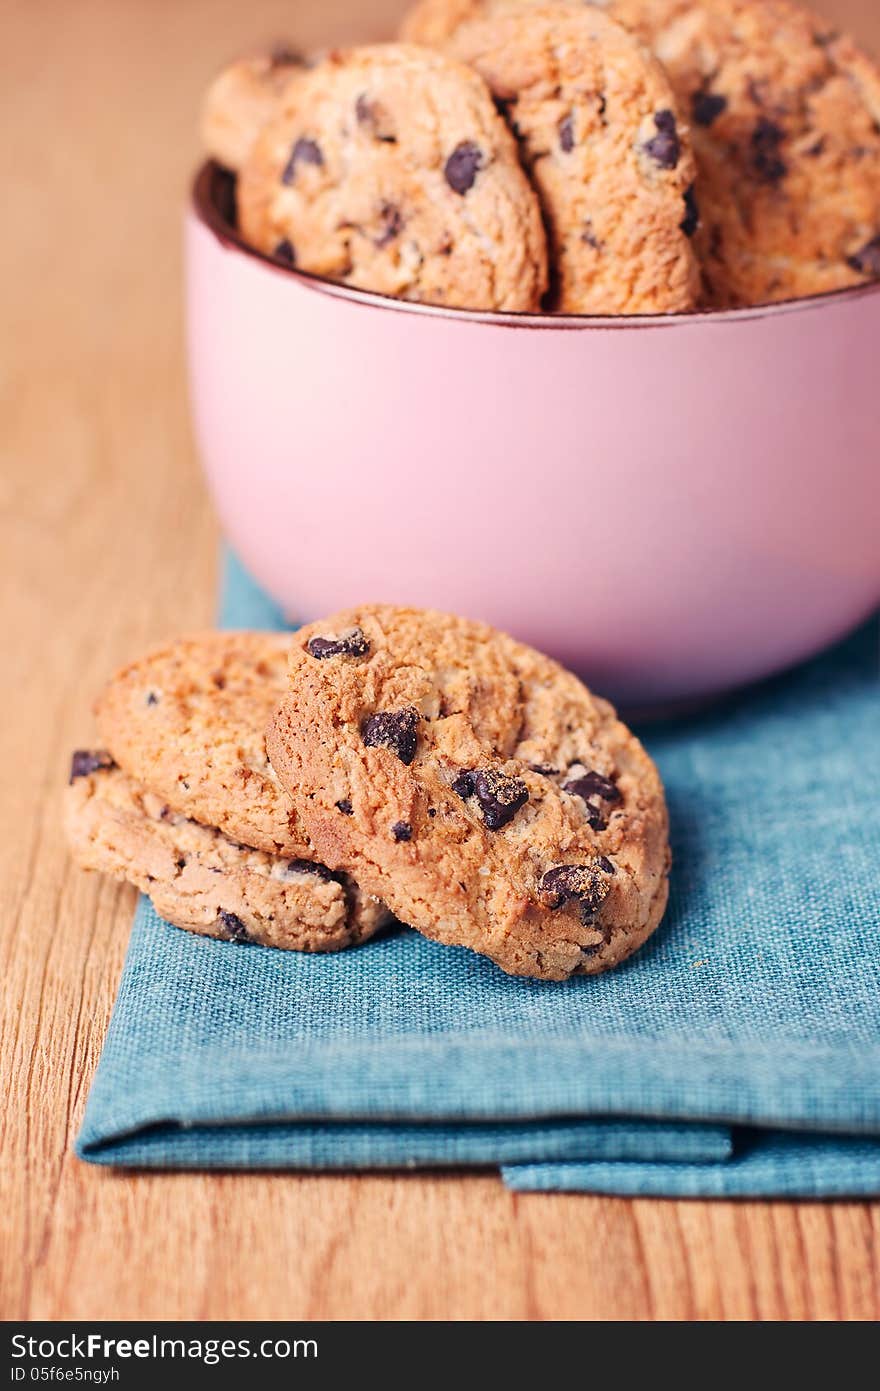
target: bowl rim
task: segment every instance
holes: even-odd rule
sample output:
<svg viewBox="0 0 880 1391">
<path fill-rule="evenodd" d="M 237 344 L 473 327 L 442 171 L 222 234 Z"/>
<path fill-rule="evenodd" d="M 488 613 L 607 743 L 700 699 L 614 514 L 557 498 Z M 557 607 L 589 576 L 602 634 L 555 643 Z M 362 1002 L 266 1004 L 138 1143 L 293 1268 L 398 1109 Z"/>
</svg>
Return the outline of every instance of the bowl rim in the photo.
<svg viewBox="0 0 880 1391">
<path fill-rule="evenodd" d="M 722 310 L 709 309 L 650 315 L 585 315 L 511 311 L 470 310 L 401 299 L 372 291 L 355 288 L 285 264 L 247 244 L 216 205 L 215 188 L 218 177 L 228 179 L 234 175 L 210 158 L 198 167 L 191 183 L 190 206 L 192 214 L 226 249 L 243 254 L 276 274 L 296 281 L 305 288 L 340 299 L 385 311 L 501 327 L 552 330 L 671 328 L 697 324 L 742 323 L 813 309 L 836 303 L 880 295 L 880 280 L 767 304 Z"/>
</svg>

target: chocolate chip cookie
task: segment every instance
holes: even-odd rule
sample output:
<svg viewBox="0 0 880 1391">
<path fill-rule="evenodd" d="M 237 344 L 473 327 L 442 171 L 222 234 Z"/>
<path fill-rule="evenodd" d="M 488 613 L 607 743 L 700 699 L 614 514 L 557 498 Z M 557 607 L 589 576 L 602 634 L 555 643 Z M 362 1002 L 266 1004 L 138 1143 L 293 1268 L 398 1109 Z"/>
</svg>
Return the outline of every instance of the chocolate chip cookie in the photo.
<svg viewBox="0 0 880 1391">
<path fill-rule="evenodd" d="M 263 128 L 244 163 L 238 187 L 239 226 L 247 242 L 278 260 L 353 286 L 416 301 L 475 309 L 519 311 L 537 310 L 547 283 L 546 245 L 537 198 L 519 164 L 516 147 L 483 82 L 473 71 L 439 54 L 405 45 L 375 45 L 336 53 L 289 82 L 276 115 Z"/>
<path fill-rule="evenodd" d="M 611 12 L 640 27 L 664 65 L 691 120 L 697 161 L 701 225 L 696 242 L 710 304 L 728 307 L 781 300 L 828 291 L 880 277 L 880 73 L 848 37 L 838 35 L 828 23 L 783 0 L 701 0 L 699 5 L 673 0 L 614 0 Z"/>
<path fill-rule="evenodd" d="M 699 272 L 691 241 L 698 218 L 694 192 L 695 168 L 687 130 L 665 73 L 640 42 L 601 12 L 586 6 L 548 4 L 510 8 L 459 26 L 446 42 L 445 50 L 473 67 L 484 78 L 518 140 L 523 163 L 539 195 L 548 232 L 551 266 L 556 279 L 553 307 L 565 312 L 589 314 L 665 313 L 693 309 L 699 295 Z"/>
<path fill-rule="evenodd" d="M 301 56 L 285 49 L 279 49 L 272 54 L 239 60 L 220 72 L 208 89 L 202 105 L 200 128 L 203 145 L 208 155 L 229 170 L 239 171 L 260 130 L 276 112 L 282 94 L 292 75 L 304 65 Z"/>
<path fill-rule="evenodd" d="M 660 777 L 643 747 L 606 704 L 554 661 L 484 625 L 441 613 L 371 605 L 302 629 L 293 639 L 288 691 L 266 738 L 273 766 L 292 797 L 322 862 L 348 873 L 426 936 L 484 953 L 509 973 L 553 980 L 606 970 L 633 953 L 657 927 L 666 905 L 669 858 L 666 809 Z"/>
<path fill-rule="evenodd" d="M 193 932 L 242 944 L 251 943 L 310 952 L 339 950 L 368 939 L 389 919 L 383 906 L 360 891 L 347 877 L 311 861 L 270 855 L 238 845 L 219 832 L 176 813 L 161 798 L 137 785 L 120 770 L 106 751 L 80 751 L 74 754 L 65 807 L 66 833 L 77 864 L 134 884 L 149 895 L 158 913 L 170 923 Z"/>
<path fill-rule="evenodd" d="M 276 856 L 310 857 L 308 837 L 269 763 L 265 745 L 264 729 L 286 689 L 286 671 L 291 635 L 253 632 L 211 632 L 171 641 L 126 666 L 111 679 L 95 704 L 100 740 L 133 781 L 150 789 L 176 812 L 222 831 L 234 840 Z"/>
<path fill-rule="evenodd" d="M 689 119 L 698 172 L 696 189 L 700 217 L 693 243 L 703 270 L 705 303 L 720 308 L 798 297 L 865 283 L 880 276 L 880 72 L 853 41 L 824 21 L 786 0 L 608 0 L 605 10 L 649 44 L 667 72 L 684 115 Z M 412 41 L 445 45 L 460 25 L 480 13 L 527 9 L 535 0 L 425 0 L 408 16 L 404 32 Z"/>
</svg>

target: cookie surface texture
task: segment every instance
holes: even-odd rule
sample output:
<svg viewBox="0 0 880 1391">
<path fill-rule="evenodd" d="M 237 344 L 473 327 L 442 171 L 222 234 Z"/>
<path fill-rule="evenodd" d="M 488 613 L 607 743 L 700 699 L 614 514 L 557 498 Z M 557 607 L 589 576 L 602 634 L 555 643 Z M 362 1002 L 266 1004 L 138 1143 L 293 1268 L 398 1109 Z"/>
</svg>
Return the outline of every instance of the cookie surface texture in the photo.
<svg viewBox="0 0 880 1391">
<path fill-rule="evenodd" d="M 65 790 L 65 827 L 70 848 L 78 865 L 132 883 L 149 895 L 159 915 L 175 925 L 200 934 L 242 944 L 253 943 L 308 952 L 336 951 L 367 939 L 389 920 L 386 910 L 346 878 L 312 862 L 273 856 L 236 844 L 219 832 L 173 812 L 162 799 L 137 786 L 106 754 L 75 754 L 70 786 Z"/>
<path fill-rule="evenodd" d="M 703 268 L 708 303 L 722 308 L 795 298 L 863 283 L 880 276 L 880 73 L 850 39 L 837 34 L 829 24 L 784 0 L 708 0 L 686 6 L 679 0 L 615 0 L 611 11 L 640 29 L 666 68 L 691 124 L 697 161 L 701 223 L 695 243 Z"/>
<path fill-rule="evenodd" d="M 269 754 L 282 782 L 291 790 L 320 858 L 386 901 L 399 918 L 442 943 L 466 946 L 490 958 L 509 973 L 552 980 L 609 969 L 637 949 L 657 926 L 666 904 L 669 859 L 666 809 L 660 777 L 644 749 L 608 706 L 551 659 L 480 623 L 429 611 L 377 605 L 342 614 L 296 633 L 291 652 L 290 686 L 268 735 Z M 353 631 L 363 636 L 358 651 L 316 656 L 324 644 Z"/>
<path fill-rule="evenodd" d="M 282 94 L 291 76 L 304 64 L 293 54 L 279 53 L 274 55 L 241 59 L 220 72 L 210 85 L 203 100 L 200 118 L 200 134 L 205 152 L 229 171 L 240 170 L 261 129 L 275 113 Z"/>
<path fill-rule="evenodd" d="M 210 632 L 172 640 L 127 665 L 113 677 L 97 700 L 95 710 L 101 743 L 131 778 L 163 799 L 174 811 L 222 831 L 232 839 L 270 854 L 309 857 L 309 841 L 267 759 L 264 729 L 286 689 L 287 660 L 292 640 L 288 634 L 248 632 Z"/>
<path fill-rule="evenodd" d="M 696 226 L 695 166 L 684 121 L 664 71 L 637 38 L 592 7 L 550 4 L 509 8 L 458 27 L 445 49 L 471 66 L 484 78 L 517 137 L 523 162 L 541 199 L 555 280 L 552 307 L 565 312 L 582 314 L 663 313 L 691 310 L 699 299 L 700 279 L 691 239 Z"/>
<path fill-rule="evenodd" d="M 700 216 L 693 243 L 703 271 L 705 303 L 724 308 L 802 297 L 880 279 L 880 75 L 876 63 L 826 21 L 784 0 L 610 0 L 601 8 L 651 47 L 668 74 L 683 116 L 688 121 L 697 165 L 696 199 Z M 478 15 L 526 10 L 535 0 L 425 0 L 408 14 L 403 30 L 412 41 L 444 46 L 462 25 Z"/>
<path fill-rule="evenodd" d="M 471 70 L 429 50 L 405 45 L 376 45 L 333 54 L 289 83 L 278 113 L 261 132 L 246 161 L 239 181 L 238 202 L 241 233 L 251 245 L 283 262 L 355 287 L 422 302 L 481 310 L 527 311 L 538 309 L 547 283 L 546 244 L 538 201 L 519 163 L 516 145 L 481 79 Z"/>
</svg>

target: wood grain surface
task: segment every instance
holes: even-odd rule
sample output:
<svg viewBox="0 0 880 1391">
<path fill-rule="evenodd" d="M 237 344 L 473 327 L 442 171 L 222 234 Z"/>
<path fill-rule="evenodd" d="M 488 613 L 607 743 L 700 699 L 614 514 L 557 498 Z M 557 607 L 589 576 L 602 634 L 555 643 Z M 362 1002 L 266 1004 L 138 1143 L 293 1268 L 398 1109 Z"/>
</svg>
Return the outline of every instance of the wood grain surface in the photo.
<svg viewBox="0 0 880 1391">
<path fill-rule="evenodd" d="M 198 473 L 188 425 L 180 320 L 180 209 L 196 154 L 194 115 L 201 90 L 216 66 L 238 52 L 284 36 L 305 45 L 389 34 L 402 5 L 391 0 L 41 0 L 6 0 L 0 53 L 3 150 L 2 466 L 0 473 L 2 716 L 0 723 L 0 1053 L 4 1094 L 0 1120 L 0 1316 L 8 1318 L 134 1318 L 869 1319 L 878 1315 L 878 1207 L 865 1204 L 711 1203 L 509 1194 L 495 1176 L 144 1175 L 107 1172 L 79 1163 L 70 1152 L 117 988 L 135 898 L 133 891 L 73 871 L 59 839 L 57 799 L 70 747 L 90 737 L 90 697 L 110 669 L 150 640 L 212 620 L 217 528 Z M 880 47 L 878 0 L 825 0 L 824 8 Z"/>
</svg>

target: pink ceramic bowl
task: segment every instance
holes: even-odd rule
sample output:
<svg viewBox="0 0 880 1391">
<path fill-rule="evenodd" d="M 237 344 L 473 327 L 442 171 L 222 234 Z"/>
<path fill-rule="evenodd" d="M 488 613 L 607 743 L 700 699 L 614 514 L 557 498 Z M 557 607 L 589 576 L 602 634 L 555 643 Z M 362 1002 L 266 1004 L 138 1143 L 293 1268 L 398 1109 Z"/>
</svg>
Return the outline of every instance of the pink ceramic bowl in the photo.
<svg viewBox="0 0 880 1391">
<path fill-rule="evenodd" d="M 198 176 L 187 226 L 188 326 L 192 400 L 201 457 L 226 533 L 247 567 L 292 618 L 310 619 L 355 603 L 378 600 L 433 606 L 488 620 L 549 652 L 623 703 L 644 705 L 702 696 L 769 674 L 819 649 L 857 623 L 880 599 L 880 378 L 880 284 L 768 308 L 670 317 L 601 319 L 508 315 L 435 309 L 338 287 L 278 265 L 242 246 L 229 222 L 227 177 L 209 165 Z"/>
</svg>

